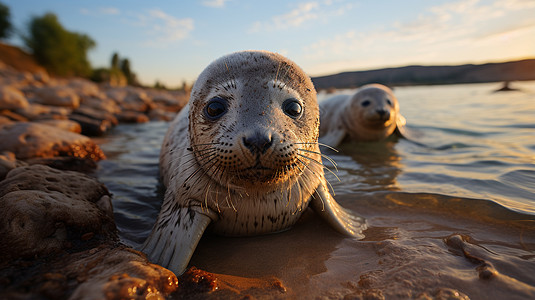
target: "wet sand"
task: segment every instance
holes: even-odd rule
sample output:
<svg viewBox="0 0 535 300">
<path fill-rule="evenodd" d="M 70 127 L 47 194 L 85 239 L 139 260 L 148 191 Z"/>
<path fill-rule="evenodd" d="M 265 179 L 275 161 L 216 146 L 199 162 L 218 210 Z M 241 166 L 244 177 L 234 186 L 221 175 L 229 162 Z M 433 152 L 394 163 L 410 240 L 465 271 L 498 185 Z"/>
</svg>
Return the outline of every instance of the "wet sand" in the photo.
<svg viewBox="0 0 535 300">
<path fill-rule="evenodd" d="M 247 294 L 262 298 L 300 298 L 311 299 L 320 298 L 339 299 L 343 298 L 402 299 L 412 298 L 487 299 L 531 299 L 535 296 L 535 220 L 532 216 L 513 213 L 489 201 L 455 198 L 440 195 L 399 193 L 374 193 L 365 195 L 336 197 L 342 204 L 366 217 L 369 227 L 365 232 L 366 238 L 360 241 L 345 238 L 332 230 L 310 211 L 294 228 L 285 232 L 252 238 L 229 238 L 213 236 L 203 237 L 190 264 L 209 272 L 248 278 L 277 278 L 287 290 L 269 288 L 242 290 L 242 294 L 233 294 L 237 299 Z M 217 298 L 217 292 L 210 295 Z M 240 280 L 233 278 L 235 284 Z"/>
</svg>

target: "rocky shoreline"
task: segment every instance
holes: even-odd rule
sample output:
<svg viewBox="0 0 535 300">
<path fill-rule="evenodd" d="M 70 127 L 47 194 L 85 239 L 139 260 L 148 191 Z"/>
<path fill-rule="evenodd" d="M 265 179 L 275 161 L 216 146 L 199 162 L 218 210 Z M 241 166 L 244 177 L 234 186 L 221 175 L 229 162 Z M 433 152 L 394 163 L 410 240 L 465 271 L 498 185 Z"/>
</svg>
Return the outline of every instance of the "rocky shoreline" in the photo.
<svg viewBox="0 0 535 300">
<path fill-rule="evenodd" d="M 111 195 L 105 186 L 91 175 L 99 160 L 106 159 L 104 153 L 90 137 L 104 135 L 117 124 L 158 120 L 170 120 L 187 102 L 188 97 L 185 93 L 145 89 L 127 86 L 121 87 L 99 85 L 84 79 L 64 79 L 52 78 L 44 71 L 33 73 L 20 71 L 0 62 L 0 237 L 0 298 L 17 299 L 77 299 L 164 298 L 178 290 L 178 278 L 169 270 L 148 262 L 145 255 L 120 243 L 113 217 Z"/>
<path fill-rule="evenodd" d="M 106 159 L 106 155 L 92 138 L 106 135 L 114 126 L 123 123 L 137 123 L 171 120 L 188 101 L 189 95 L 182 91 L 167 91 L 125 86 L 100 85 L 81 78 L 62 79 L 50 77 L 44 70 L 21 71 L 0 61 L 0 299 L 197 299 L 246 298 L 251 296 L 282 295 L 286 289 L 277 278 L 262 279 L 238 277 L 211 273 L 192 267 L 179 277 L 163 267 L 150 263 L 144 254 L 120 243 L 113 215 L 112 196 L 106 187 L 95 178 L 94 173 L 100 160 Z"/>
</svg>

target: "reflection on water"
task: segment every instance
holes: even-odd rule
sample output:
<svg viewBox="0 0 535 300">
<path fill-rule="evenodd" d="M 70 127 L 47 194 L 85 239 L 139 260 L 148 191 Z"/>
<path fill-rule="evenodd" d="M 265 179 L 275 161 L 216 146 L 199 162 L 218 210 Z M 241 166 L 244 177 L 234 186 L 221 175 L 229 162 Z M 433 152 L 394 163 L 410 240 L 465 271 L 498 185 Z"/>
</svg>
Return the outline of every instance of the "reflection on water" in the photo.
<svg viewBox="0 0 535 300">
<path fill-rule="evenodd" d="M 326 162 L 333 173 L 325 173 L 336 193 L 336 199 L 344 206 L 365 216 L 369 226 L 364 240 L 358 241 L 339 236 L 308 211 L 292 230 L 270 235 L 248 238 L 226 238 L 208 235 L 203 238 L 192 260 L 192 264 L 211 272 L 247 277 L 279 277 L 289 290 L 283 297 L 378 297 L 382 295 L 388 298 L 444 297 L 461 293 L 473 299 L 535 299 L 535 147 L 535 82 L 514 83 L 523 91 L 504 93 L 491 93 L 499 84 L 410 87 L 401 87 L 394 90 L 400 102 L 401 112 L 407 119 L 411 140 L 396 138 L 377 143 L 351 143 L 340 146 L 337 152 L 321 149 L 337 163 L 336 167 Z M 109 159 L 100 163 L 98 175 L 114 195 L 113 200 L 117 224 L 124 242 L 137 247 L 148 236 L 162 200 L 161 189 L 158 183 L 158 160 L 160 145 L 168 124 L 156 122 L 147 124 L 118 126 L 111 136 L 100 141 Z"/>
<path fill-rule="evenodd" d="M 392 138 L 385 142 L 353 143 L 343 144 L 337 148 L 338 152 L 335 152 L 329 149 L 321 149 L 324 153 L 337 163 L 335 166 L 327 160 L 323 163 L 333 172 L 326 171 L 326 177 L 333 187 L 336 194 L 346 194 L 357 192 L 367 192 L 391 190 L 391 191 L 400 190 L 400 186 L 397 182 L 397 177 L 401 171 L 401 158 L 395 148 L 397 142 L 397 138 Z"/>
</svg>

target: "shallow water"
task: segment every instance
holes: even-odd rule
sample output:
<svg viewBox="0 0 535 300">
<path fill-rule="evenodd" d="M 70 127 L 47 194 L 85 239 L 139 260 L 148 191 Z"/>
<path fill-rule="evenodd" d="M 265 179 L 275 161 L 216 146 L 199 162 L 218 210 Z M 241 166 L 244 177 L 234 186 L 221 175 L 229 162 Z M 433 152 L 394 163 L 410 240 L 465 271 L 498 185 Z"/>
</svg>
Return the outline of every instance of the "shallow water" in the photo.
<svg viewBox="0 0 535 300">
<path fill-rule="evenodd" d="M 393 139 L 378 143 L 350 143 L 339 148 L 340 152 L 326 152 L 338 165 L 327 176 L 336 193 L 335 198 L 344 206 L 366 217 L 369 229 L 364 232 L 366 238 L 360 241 L 344 238 L 331 230 L 310 211 L 293 229 L 282 233 L 250 238 L 226 238 L 206 235 L 202 240 L 192 260 L 192 264 L 209 272 L 246 277 L 277 277 L 286 285 L 287 291 L 256 291 L 258 297 L 307 298 L 317 297 L 340 298 L 347 296 L 384 296 L 391 298 L 438 297 L 457 294 L 475 299 L 520 299 L 535 298 L 535 82 L 519 82 L 512 84 L 522 91 L 493 93 L 501 84 L 481 84 L 413 87 L 399 87 L 394 91 L 400 102 L 401 112 L 407 119 L 410 139 Z M 161 201 L 161 187 L 158 183 L 158 158 L 160 145 L 168 125 L 164 121 L 145 124 L 119 126 L 100 143 L 109 159 L 101 162 L 97 176 L 112 191 L 116 219 L 123 241 L 135 247 L 140 245 L 149 234 Z"/>
</svg>

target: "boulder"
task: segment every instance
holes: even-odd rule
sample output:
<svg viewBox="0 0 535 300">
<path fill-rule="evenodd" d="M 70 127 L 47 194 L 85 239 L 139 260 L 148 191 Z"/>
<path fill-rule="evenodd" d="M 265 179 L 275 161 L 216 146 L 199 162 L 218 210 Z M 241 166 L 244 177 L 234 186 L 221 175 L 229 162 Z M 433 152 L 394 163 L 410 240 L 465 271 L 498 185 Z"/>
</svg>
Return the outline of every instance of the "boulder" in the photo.
<svg viewBox="0 0 535 300">
<path fill-rule="evenodd" d="M 37 158 L 31 158 L 24 161 L 26 164 L 33 165 L 37 164 L 44 165 L 51 167 L 55 169 L 64 170 L 75 171 L 88 174 L 92 173 L 98 166 L 96 161 L 74 157 L 55 157 L 45 158 L 39 157 Z"/>
<path fill-rule="evenodd" d="M 34 122 L 38 124 L 43 124 L 47 125 L 60 129 L 76 133 L 81 133 L 82 131 L 80 124 L 76 122 L 71 120 L 55 119 L 46 119 L 42 120 L 38 120 Z"/>
<path fill-rule="evenodd" d="M 14 112 L 24 117 L 29 120 L 48 119 L 66 119 L 68 115 L 72 112 L 72 109 L 64 107 L 48 106 L 34 103 L 30 103 L 28 107 L 17 109 Z"/>
<path fill-rule="evenodd" d="M 107 238 L 116 236 L 116 231 L 112 214 L 107 204 L 110 195 L 106 187 L 95 179 L 78 172 L 62 171 L 41 165 L 33 165 L 21 167 L 11 170 L 0 184 L 0 234 L 3 238 L 0 251 L 4 257 L 11 258 L 45 256 L 72 247 L 69 239 L 83 239 L 89 236 L 101 235 Z"/>
<path fill-rule="evenodd" d="M 79 78 L 73 78 L 68 81 L 67 84 L 68 87 L 73 89 L 75 93 L 81 97 L 81 98 L 88 97 L 98 97 L 103 95 L 103 94 L 100 90 L 97 84 L 91 81 L 85 79 Z"/>
<path fill-rule="evenodd" d="M 112 114 L 105 111 L 100 110 L 87 106 L 83 105 L 78 108 L 74 110 L 72 114 L 82 115 L 90 118 L 96 120 L 102 121 L 106 120 L 113 125 L 117 125 L 118 121 L 116 117 Z"/>
<path fill-rule="evenodd" d="M 114 126 L 107 120 L 99 120 L 93 119 L 83 115 L 73 114 L 69 116 L 69 119 L 74 121 L 80 124 L 82 129 L 82 134 L 88 136 L 102 136 Z"/>
<path fill-rule="evenodd" d="M 6 179 L 0 182 L 0 234 L 2 238 L 0 245 L 0 287 L 2 298 L 15 299 L 164 299 L 177 289 L 178 281 L 176 277 L 171 271 L 149 262 L 144 254 L 121 244 L 117 237 L 117 230 L 114 223 L 109 191 L 95 179 L 77 172 L 61 171 L 40 165 L 35 165 L 16 168 L 9 172 Z"/>
<path fill-rule="evenodd" d="M 105 96 L 101 97 L 83 97 L 82 99 L 81 106 L 93 108 L 94 109 L 112 114 L 116 114 L 120 112 L 121 112 L 121 108 L 114 101 L 110 99 Z"/>
<path fill-rule="evenodd" d="M 26 98 L 22 92 L 16 88 L 9 86 L 0 86 L 0 109 L 5 109 L 12 110 L 21 108 L 25 108 L 29 106 L 29 104 Z"/>
<path fill-rule="evenodd" d="M 0 272 L 0 289 L 5 299 L 83 299 L 87 300 L 96 299 L 168 299 L 170 294 L 177 290 L 178 282 L 177 277 L 170 271 L 160 266 L 152 264 L 148 261 L 144 254 L 122 245 L 116 245 L 112 243 L 103 243 L 103 244 L 81 251 L 58 257 L 50 257 L 34 262 L 24 261 L 4 262 L 9 265 Z"/>
<path fill-rule="evenodd" d="M 171 112 L 160 108 L 156 108 L 151 110 L 148 114 L 149 119 L 153 121 L 170 121 L 174 119 L 176 115 L 176 113 L 175 112 Z"/>
<path fill-rule="evenodd" d="M 101 149 L 89 138 L 80 134 L 67 131 L 50 126 L 42 124 L 20 122 L 4 125 L 0 125 L 0 139 L 2 142 L 0 145 L 0 151 L 9 151 L 15 153 L 16 157 L 23 160 L 36 157 L 63 157 L 61 156 L 75 157 L 97 161 L 106 158 Z"/>
<path fill-rule="evenodd" d="M 9 118 L 5 116 L 0 113 L 0 125 L 7 124 L 15 122 L 13 121 Z"/>
<path fill-rule="evenodd" d="M 15 154 L 11 152 L 6 151 L 1 153 L 0 154 L 0 181 L 4 180 L 4 179 L 9 171 L 18 167 L 26 165 L 26 163 L 22 161 L 16 159 Z"/>
<path fill-rule="evenodd" d="M 49 86 L 36 89 L 34 91 L 35 98 L 33 98 L 33 101 L 40 104 L 52 106 L 57 106 L 71 108 L 73 109 L 78 107 L 80 104 L 80 97 L 73 88 L 66 86 Z"/>
<path fill-rule="evenodd" d="M 166 299 L 166 297 L 177 289 L 178 285 L 178 280 L 174 273 L 160 266 L 149 263 L 146 257 L 143 253 L 124 247 L 108 247 L 81 259 L 77 259 L 67 265 L 67 266 L 62 272 L 79 276 L 80 270 L 84 270 L 87 280 L 83 281 L 74 291 L 71 298 L 76 299 L 162 299 Z M 81 253 L 78 257 L 85 256 Z"/>
<path fill-rule="evenodd" d="M 11 121 L 18 122 L 27 122 L 28 120 L 27 118 L 17 113 L 13 112 L 9 110 L 0 110 L 0 116 L 7 119 Z"/>
<path fill-rule="evenodd" d="M 148 116 L 142 113 L 134 111 L 123 111 L 117 115 L 119 122 L 124 123 L 145 123 L 149 121 L 149 120 Z"/>
<path fill-rule="evenodd" d="M 179 91 L 175 91 L 157 90 L 150 89 L 145 91 L 150 99 L 151 98 L 156 107 L 167 111 L 176 113 L 182 109 L 188 101 L 189 95 L 184 92 Z"/>
<path fill-rule="evenodd" d="M 107 96 L 118 104 L 123 110 L 127 110 L 141 112 L 146 112 L 153 108 L 154 104 L 147 94 L 143 89 L 128 86 L 124 87 L 111 88 L 106 91 Z"/>
</svg>

